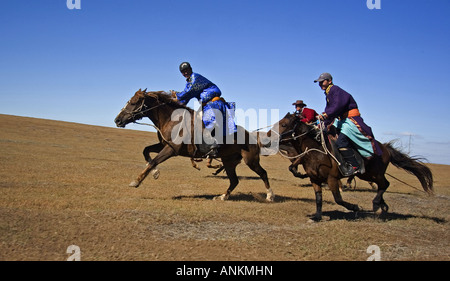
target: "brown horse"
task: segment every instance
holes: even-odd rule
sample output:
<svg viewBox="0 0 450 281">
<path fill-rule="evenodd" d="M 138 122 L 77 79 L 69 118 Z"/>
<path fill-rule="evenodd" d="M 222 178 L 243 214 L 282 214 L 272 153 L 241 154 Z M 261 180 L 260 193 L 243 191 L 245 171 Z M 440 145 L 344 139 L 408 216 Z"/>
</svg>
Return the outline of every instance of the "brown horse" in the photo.
<svg viewBox="0 0 450 281">
<path fill-rule="evenodd" d="M 337 162 L 324 149 L 323 144 L 316 139 L 317 133 L 314 127 L 306 124 L 302 122 L 292 114 L 288 114 L 278 122 L 280 138 L 280 142 L 289 142 L 294 146 L 298 153 L 298 158 L 292 165 L 302 164 L 306 173 L 309 177 L 314 189 L 316 198 L 316 212 L 313 217 L 314 220 L 320 220 L 322 216 L 322 194 L 321 183 L 327 183 L 332 193 L 336 203 L 345 207 L 350 210 L 355 211 L 362 210 L 359 206 L 347 202 L 342 199 L 339 189 L 339 181 L 343 177 L 339 171 Z M 376 183 L 378 187 L 377 193 L 373 201 L 373 211 L 376 212 L 381 208 L 382 212 L 388 212 L 388 206 L 383 199 L 383 195 L 390 184 L 385 177 L 385 173 L 389 163 L 410 173 L 415 175 L 419 180 L 424 190 L 431 194 L 433 189 L 433 178 L 430 169 L 416 159 L 418 158 L 413 158 L 399 151 L 393 147 L 391 143 L 379 144 L 382 150 L 382 156 L 373 155 L 370 160 L 364 159 L 366 170 L 365 174 L 358 174 L 357 177 L 363 180 Z M 326 142 L 327 150 L 332 151 L 329 142 Z"/>
<path fill-rule="evenodd" d="M 139 89 L 135 94 L 127 103 L 115 119 L 115 122 L 118 127 L 124 127 L 129 123 L 133 122 L 147 116 L 153 123 L 158 130 L 159 143 L 146 147 L 143 152 L 145 160 L 148 162 L 147 166 L 139 176 L 129 186 L 138 187 L 150 172 L 155 170 L 157 165 L 174 156 L 183 156 L 191 158 L 202 158 L 203 156 L 194 142 L 194 111 L 172 99 L 171 95 L 161 91 L 157 92 L 149 92 Z M 230 183 L 226 193 L 216 197 L 217 199 L 226 200 L 239 182 L 235 169 L 242 159 L 243 159 L 247 166 L 260 176 L 264 183 L 267 191 L 266 201 L 273 201 L 274 195 L 269 184 L 267 173 L 260 165 L 260 148 L 256 141 L 249 141 L 253 137 L 245 130 L 238 127 L 238 133 L 241 132 L 244 136 L 243 140 L 237 142 L 236 137 L 232 143 L 225 143 L 221 148 L 218 155 L 221 159 Z M 176 138 L 181 134 L 193 137 L 188 142 L 179 142 Z M 177 116 L 182 118 L 174 121 L 172 114 L 176 110 L 181 110 L 182 114 Z M 150 156 L 150 152 L 158 153 L 153 160 Z M 185 122 L 186 127 L 180 126 L 182 122 Z M 175 136 L 174 140 L 171 136 Z"/>
</svg>

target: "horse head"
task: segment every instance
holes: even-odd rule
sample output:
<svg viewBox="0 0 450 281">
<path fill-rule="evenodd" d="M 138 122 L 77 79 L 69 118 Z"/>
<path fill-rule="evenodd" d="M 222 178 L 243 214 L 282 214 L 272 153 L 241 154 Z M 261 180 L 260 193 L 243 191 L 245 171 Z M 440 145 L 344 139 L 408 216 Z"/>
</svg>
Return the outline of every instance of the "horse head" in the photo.
<svg viewBox="0 0 450 281">
<path fill-rule="evenodd" d="M 280 136 L 280 142 L 285 141 L 292 137 L 295 133 L 295 131 L 297 128 L 299 124 L 300 119 L 295 116 L 295 114 L 293 114 L 287 113 L 278 123 L 278 132 Z"/>
<path fill-rule="evenodd" d="M 125 105 L 119 113 L 115 119 L 116 127 L 124 127 L 128 124 L 135 121 L 140 119 L 144 116 L 143 111 L 146 107 L 145 102 L 145 98 L 147 93 L 146 91 L 147 89 L 143 90 L 139 89 L 129 101 Z"/>
<path fill-rule="evenodd" d="M 285 117 L 278 122 L 278 132 L 280 136 L 280 142 L 285 142 L 294 139 L 301 139 L 305 136 L 314 131 L 314 127 L 303 122 L 301 122 L 300 118 L 296 114 L 292 114 L 288 113 Z"/>
<path fill-rule="evenodd" d="M 172 95 L 163 91 L 153 91 L 147 92 L 147 88 L 143 90 L 139 89 L 134 95 L 126 104 L 115 119 L 115 122 L 118 127 L 124 127 L 130 123 L 141 119 L 145 116 L 150 118 L 153 123 L 167 122 L 171 120 L 171 113 L 175 110 L 181 108 L 192 112 L 192 109 L 191 109 L 172 98 Z M 159 111 L 158 117 L 152 112 L 158 108 L 164 109 Z"/>
</svg>

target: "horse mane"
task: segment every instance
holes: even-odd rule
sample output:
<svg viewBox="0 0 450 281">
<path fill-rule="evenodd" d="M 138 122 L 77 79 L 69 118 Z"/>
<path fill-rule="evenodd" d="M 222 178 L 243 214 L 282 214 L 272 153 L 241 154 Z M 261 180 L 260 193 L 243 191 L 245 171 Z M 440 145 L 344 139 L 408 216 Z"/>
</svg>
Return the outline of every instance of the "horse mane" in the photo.
<svg viewBox="0 0 450 281">
<path fill-rule="evenodd" d="M 307 135 L 314 140 L 319 143 L 321 143 L 321 141 L 317 139 L 316 140 L 317 133 L 316 128 L 315 130 L 314 125 L 307 124 L 300 121 L 300 122 L 304 124 L 304 126 L 307 128 L 308 132 L 307 130 Z"/>
<path fill-rule="evenodd" d="M 147 97 L 155 99 L 160 102 L 173 107 L 177 108 L 181 108 L 189 110 L 193 110 L 191 108 L 187 106 L 180 103 L 174 99 L 173 98 L 171 94 L 164 91 L 154 91 L 146 92 L 146 90 L 145 90 L 141 93 L 143 93 L 144 97 Z"/>
</svg>

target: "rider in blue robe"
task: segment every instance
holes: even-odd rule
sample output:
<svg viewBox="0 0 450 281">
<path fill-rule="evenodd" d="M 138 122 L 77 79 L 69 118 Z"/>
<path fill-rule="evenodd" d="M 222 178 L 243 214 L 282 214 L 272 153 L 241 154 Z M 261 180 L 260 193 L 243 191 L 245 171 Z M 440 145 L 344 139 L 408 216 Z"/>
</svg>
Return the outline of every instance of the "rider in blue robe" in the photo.
<svg viewBox="0 0 450 281">
<path fill-rule="evenodd" d="M 194 97 L 202 103 L 203 114 L 202 119 L 206 129 L 211 130 L 215 127 L 223 128 L 223 136 L 234 134 L 237 130 L 234 120 L 234 116 L 235 104 L 227 102 L 222 98 L 220 89 L 213 83 L 206 78 L 199 74 L 192 72 L 192 69 L 189 63 L 183 62 L 180 66 L 180 71 L 186 79 L 187 83 L 185 88 L 182 92 L 176 93 L 177 100 L 181 103 L 185 105 Z M 219 112 L 222 114 L 221 119 L 224 122 L 221 124 L 217 124 L 216 119 L 220 119 L 216 116 Z M 218 145 L 213 149 L 215 149 L 210 156 L 213 157 L 217 152 Z M 222 143 L 222 140 L 216 140 L 217 145 Z"/>
</svg>

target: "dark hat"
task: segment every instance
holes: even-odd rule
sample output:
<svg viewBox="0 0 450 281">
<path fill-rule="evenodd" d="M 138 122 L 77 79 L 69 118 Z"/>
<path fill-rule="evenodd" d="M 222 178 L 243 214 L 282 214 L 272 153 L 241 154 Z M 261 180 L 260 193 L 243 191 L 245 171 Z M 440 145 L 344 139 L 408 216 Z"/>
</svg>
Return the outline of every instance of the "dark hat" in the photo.
<svg viewBox="0 0 450 281">
<path fill-rule="evenodd" d="M 191 64 L 190 66 L 189 62 L 184 62 L 180 64 L 179 68 L 180 72 L 181 72 L 188 69 L 192 69 Z"/>
<path fill-rule="evenodd" d="M 319 82 L 321 82 L 325 80 L 330 80 L 331 82 L 332 78 L 332 77 L 330 73 L 322 73 L 315 81 L 314 79 L 314 83 Z"/>
<path fill-rule="evenodd" d="M 308 105 L 304 104 L 302 100 L 298 100 L 291 105 L 301 105 L 305 107 Z"/>
</svg>

